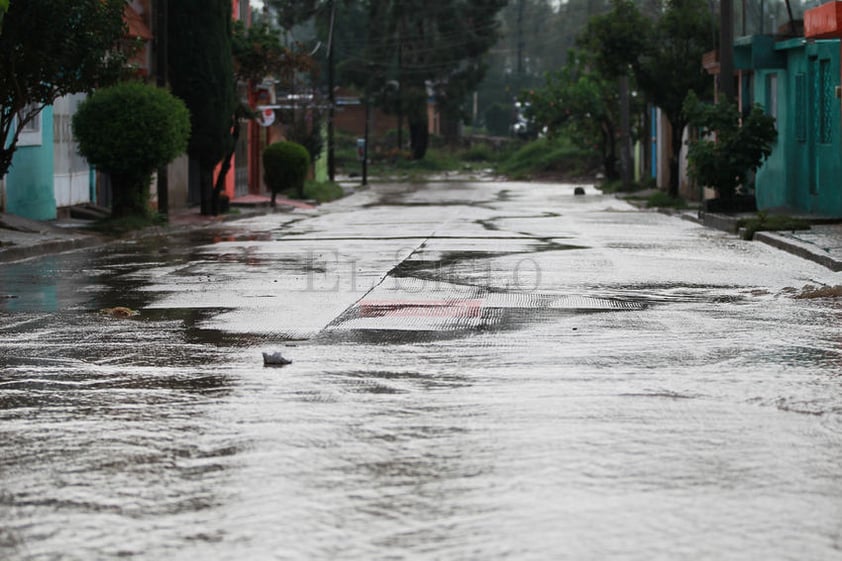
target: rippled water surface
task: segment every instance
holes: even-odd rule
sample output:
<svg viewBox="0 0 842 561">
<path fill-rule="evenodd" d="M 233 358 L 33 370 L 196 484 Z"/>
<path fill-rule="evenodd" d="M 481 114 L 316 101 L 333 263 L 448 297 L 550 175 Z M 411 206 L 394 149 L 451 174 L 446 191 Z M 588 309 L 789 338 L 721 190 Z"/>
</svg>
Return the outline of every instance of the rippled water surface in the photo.
<svg viewBox="0 0 842 561">
<path fill-rule="evenodd" d="M 0 560 L 511 559 L 515 560 L 842 559 L 842 309 L 835 299 L 794 299 L 804 284 L 842 284 L 839 275 L 757 243 L 745 242 L 673 217 L 636 211 L 612 198 L 572 196 L 573 186 L 453 183 L 412 188 L 381 186 L 307 214 L 282 214 L 244 220 L 182 239 L 153 239 L 1 266 L 0 324 Z M 277 349 L 295 362 L 285 368 L 264 368 L 260 352 Z M 101 314 L 99 309 L 119 304 L 141 311 L 126 320 Z"/>
</svg>

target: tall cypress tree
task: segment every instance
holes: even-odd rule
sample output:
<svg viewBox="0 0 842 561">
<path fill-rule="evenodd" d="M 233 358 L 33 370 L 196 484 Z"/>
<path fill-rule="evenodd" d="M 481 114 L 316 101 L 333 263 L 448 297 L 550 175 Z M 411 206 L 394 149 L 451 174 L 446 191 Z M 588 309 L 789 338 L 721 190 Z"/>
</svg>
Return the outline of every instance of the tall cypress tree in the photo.
<svg viewBox="0 0 842 561">
<path fill-rule="evenodd" d="M 232 121 L 236 104 L 235 86 L 232 53 L 232 13 L 231 0 L 179 0 L 169 4 L 169 33 L 168 37 L 169 79 L 173 93 L 185 101 L 191 115 L 191 136 L 188 147 L 188 155 L 198 166 L 202 214 L 217 214 L 219 192 L 213 188 L 213 172 L 227 152 L 232 142 Z"/>
</svg>

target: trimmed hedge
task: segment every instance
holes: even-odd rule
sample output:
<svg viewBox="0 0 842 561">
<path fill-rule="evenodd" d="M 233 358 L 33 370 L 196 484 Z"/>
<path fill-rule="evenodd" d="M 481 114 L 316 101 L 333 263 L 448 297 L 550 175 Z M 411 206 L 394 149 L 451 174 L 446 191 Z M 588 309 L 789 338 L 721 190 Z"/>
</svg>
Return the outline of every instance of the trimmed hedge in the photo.
<svg viewBox="0 0 842 561">
<path fill-rule="evenodd" d="M 310 165 L 310 157 L 306 148 L 300 144 L 288 141 L 282 141 L 270 145 L 263 151 L 264 179 L 272 194 L 272 203 L 274 207 L 276 195 L 287 191 L 294 191 L 298 198 L 304 199 L 304 185 Z"/>
<path fill-rule="evenodd" d="M 154 170 L 167 164 L 186 150 L 190 132 L 189 112 L 182 101 L 163 89 L 138 82 L 125 82 L 98 91 L 81 103 L 72 121 L 73 133 L 79 144 L 79 152 L 91 163 L 111 175 L 113 191 L 112 215 L 116 217 L 148 213 L 149 184 Z"/>
</svg>

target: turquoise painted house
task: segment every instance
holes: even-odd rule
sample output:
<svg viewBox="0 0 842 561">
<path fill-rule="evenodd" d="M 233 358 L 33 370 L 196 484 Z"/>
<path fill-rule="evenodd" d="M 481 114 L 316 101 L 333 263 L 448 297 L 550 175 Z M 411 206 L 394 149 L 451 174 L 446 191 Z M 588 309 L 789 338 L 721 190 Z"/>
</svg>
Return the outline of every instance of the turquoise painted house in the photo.
<svg viewBox="0 0 842 561">
<path fill-rule="evenodd" d="M 56 218 L 57 212 L 54 188 L 53 127 L 53 107 L 47 107 L 20 134 L 17 148 L 8 173 L 5 178 L 4 212 L 36 220 L 48 220 Z"/>
<path fill-rule="evenodd" d="M 832 2 L 805 12 L 805 36 L 780 40 L 768 35 L 744 37 L 734 41 L 734 63 L 743 75 L 743 90 L 777 119 L 778 139 L 774 150 L 757 174 L 755 189 L 758 209 L 784 208 L 820 216 L 842 217 L 842 143 L 840 105 L 842 77 L 840 73 L 840 59 L 842 55 L 842 31 L 835 17 L 842 2 Z M 835 18 L 828 20 L 825 16 L 832 12 Z"/>
<path fill-rule="evenodd" d="M 96 200 L 96 179 L 94 171 L 85 159 L 78 154 L 78 146 L 72 133 L 72 117 L 86 96 L 82 94 L 73 94 L 58 98 L 52 106 L 48 106 L 21 132 L 9 172 L 5 178 L 3 192 L 0 197 L 0 211 L 36 220 L 54 220 L 62 209 Z"/>
</svg>

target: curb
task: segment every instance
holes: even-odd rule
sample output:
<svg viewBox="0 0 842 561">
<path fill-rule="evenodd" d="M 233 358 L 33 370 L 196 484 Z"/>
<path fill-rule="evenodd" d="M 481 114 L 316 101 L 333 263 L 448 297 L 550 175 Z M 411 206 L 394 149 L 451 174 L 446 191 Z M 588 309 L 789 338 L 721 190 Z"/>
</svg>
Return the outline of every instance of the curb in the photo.
<svg viewBox="0 0 842 561">
<path fill-rule="evenodd" d="M 737 217 L 727 215 L 705 212 L 699 212 L 699 217 L 700 223 L 707 227 L 728 232 L 732 234 L 737 234 L 739 229 Z"/>
<path fill-rule="evenodd" d="M 14 262 L 47 255 L 100 246 L 109 243 L 109 241 L 93 236 L 84 237 L 69 239 L 59 239 L 46 241 L 32 245 L 21 245 L 23 246 L 11 245 L 0 249 L 0 262 Z"/>
<path fill-rule="evenodd" d="M 835 272 L 842 271 L 842 262 L 823 251 L 812 244 L 793 239 L 784 235 L 778 234 L 771 232 L 756 232 L 753 240 L 758 241 L 800 257 L 822 265 Z"/>
<path fill-rule="evenodd" d="M 842 271 L 842 262 L 825 251 L 813 244 L 799 240 L 789 236 L 771 231 L 761 231 L 754 234 L 753 241 L 757 241 L 799 257 L 819 264 L 835 272 Z M 699 212 L 699 223 L 707 227 L 727 232 L 735 235 L 739 233 L 738 217 L 734 216 L 715 213 Z M 819 221 L 815 223 L 827 223 L 824 221 Z"/>
</svg>

